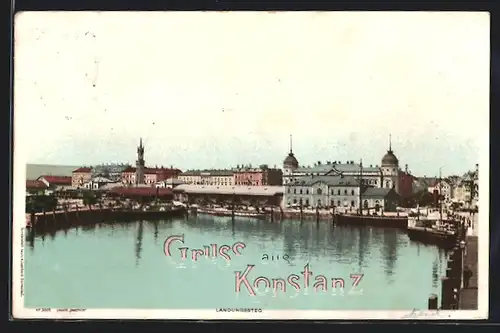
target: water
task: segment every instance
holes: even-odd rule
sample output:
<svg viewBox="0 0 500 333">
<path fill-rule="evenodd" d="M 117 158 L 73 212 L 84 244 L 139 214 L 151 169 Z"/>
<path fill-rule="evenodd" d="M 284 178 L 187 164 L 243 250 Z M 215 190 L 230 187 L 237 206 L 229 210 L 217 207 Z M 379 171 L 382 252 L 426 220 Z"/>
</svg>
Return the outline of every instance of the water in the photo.
<svg viewBox="0 0 500 333">
<path fill-rule="evenodd" d="M 185 309 L 258 307 L 263 309 L 382 310 L 426 309 L 428 296 L 432 293 L 440 294 L 439 277 L 445 275 L 445 253 L 437 248 L 410 241 L 405 232 L 397 229 L 333 226 L 328 223 L 289 221 L 278 223 L 237 218 L 233 224 L 229 218 L 199 216 L 198 218 L 176 219 L 169 221 L 102 224 L 93 227 L 66 230 L 48 235 L 37 235 L 32 242 L 27 242 L 25 262 L 25 306 L 31 308 L 45 307 L 58 308 L 100 308 Z M 270 288 L 266 290 L 264 281 L 254 288 L 255 296 L 251 296 L 243 283 L 239 294 L 235 289 L 237 271 L 243 272 L 249 264 L 255 266 L 246 278 L 251 285 L 258 276 L 266 277 L 270 280 L 298 274 L 298 290 L 287 282 L 286 291 Z M 236 242 L 246 243 L 239 257 L 229 250 L 232 259 L 228 262 L 222 258 L 200 258 L 196 263 L 190 259 L 191 249 L 213 244 L 232 246 Z M 171 244 L 172 257 L 164 255 L 164 240 L 171 235 L 184 235 L 184 246 L 177 242 Z M 317 275 L 323 275 L 327 281 L 327 290 L 313 288 Z M 312 273 L 309 287 L 305 289 L 303 272 L 307 264 Z M 182 261 L 178 247 L 189 247 L 188 260 Z M 357 286 L 353 287 L 352 274 L 364 274 Z M 336 288 L 332 288 L 332 278 L 344 279 L 344 289 L 337 281 Z M 278 256 L 281 260 L 271 260 L 271 256 Z M 283 255 L 288 255 L 288 261 L 282 259 Z M 268 254 L 268 261 L 262 258 Z"/>
</svg>

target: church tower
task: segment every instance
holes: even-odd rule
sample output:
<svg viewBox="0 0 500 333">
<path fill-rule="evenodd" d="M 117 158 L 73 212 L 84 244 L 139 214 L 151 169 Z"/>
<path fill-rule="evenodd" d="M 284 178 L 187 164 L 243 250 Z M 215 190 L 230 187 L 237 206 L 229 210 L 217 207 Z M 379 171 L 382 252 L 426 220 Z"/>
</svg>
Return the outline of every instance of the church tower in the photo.
<svg viewBox="0 0 500 333">
<path fill-rule="evenodd" d="M 142 142 L 142 138 L 140 138 L 140 143 L 137 149 L 136 171 L 135 178 L 135 185 L 144 184 L 145 180 L 144 172 L 145 167 L 144 154 L 144 148 Z"/>
</svg>

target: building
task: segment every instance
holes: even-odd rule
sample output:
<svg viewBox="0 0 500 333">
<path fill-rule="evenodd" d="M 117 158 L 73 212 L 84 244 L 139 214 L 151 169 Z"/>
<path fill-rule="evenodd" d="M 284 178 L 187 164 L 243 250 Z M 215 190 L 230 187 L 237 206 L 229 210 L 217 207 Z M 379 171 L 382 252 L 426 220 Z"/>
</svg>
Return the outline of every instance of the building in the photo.
<svg viewBox="0 0 500 333">
<path fill-rule="evenodd" d="M 453 197 L 453 201 L 459 203 L 465 208 L 469 208 L 473 209 L 478 208 L 479 202 L 479 167 L 477 163 L 475 169 L 476 170 L 466 172 L 460 179 L 457 184 L 453 191 L 454 195 Z"/>
<path fill-rule="evenodd" d="M 130 167 L 122 171 L 121 177 L 122 183 L 129 185 L 153 185 L 164 180 L 172 178 L 177 178 L 180 173 L 182 172 L 178 169 L 170 168 L 166 168 L 162 167 L 148 168 L 143 169 L 137 173 L 137 169 L 133 167 Z M 139 183 L 135 180 L 139 173 L 139 176 L 144 175 L 143 179 L 143 183 Z"/>
<path fill-rule="evenodd" d="M 452 187 L 450 183 L 445 179 L 438 179 L 434 182 L 429 184 L 428 189 L 427 187 L 428 192 L 433 193 L 441 194 L 445 202 L 451 202 L 452 196 Z"/>
<path fill-rule="evenodd" d="M 159 199 L 164 201 L 168 201 L 173 199 L 173 194 L 172 189 L 166 188 L 159 188 L 144 186 L 139 186 L 135 187 L 115 187 L 107 191 L 107 196 L 113 198 L 126 198 L 136 200 L 142 202 L 150 202 Z"/>
<path fill-rule="evenodd" d="M 168 168 L 160 167 L 156 166 L 153 168 L 145 166 L 144 153 L 144 147 L 142 143 L 142 137 L 137 148 L 137 154 L 136 167 L 128 167 L 121 172 L 121 182 L 128 185 L 149 185 L 153 186 L 157 183 L 170 178 L 176 178 L 183 172 L 180 170 L 172 167 Z"/>
<path fill-rule="evenodd" d="M 111 180 L 114 182 L 121 182 L 121 175 L 123 171 L 132 166 L 124 163 L 111 163 L 109 164 L 105 164 L 97 165 L 92 168 L 92 178 L 99 177 L 103 177 Z"/>
<path fill-rule="evenodd" d="M 230 186 L 235 185 L 235 170 L 207 170 L 190 170 L 183 173 L 177 177 L 186 184 L 191 185 L 207 185 Z"/>
<path fill-rule="evenodd" d="M 238 167 L 234 170 L 234 184 L 237 185 L 260 186 L 281 186 L 283 183 L 283 174 L 282 170 L 275 168 L 270 168 L 266 165 L 262 165 L 258 168 L 246 167 Z"/>
<path fill-rule="evenodd" d="M 85 167 L 80 167 L 72 171 L 71 180 L 71 186 L 77 188 L 82 187 L 92 179 L 92 169 L 91 167 L 87 167 L 83 166 Z"/>
<path fill-rule="evenodd" d="M 103 164 L 92 167 L 80 167 L 72 171 L 72 187 L 78 188 L 83 187 L 89 187 L 84 185 L 87 184 L 93 179 L 98 177 L 102 177 L 110 180 L 113 182 L 117 182 L 121 181 L 121 177 L 122 173 L 125 169 L 130 167 L 130 165 L 124 164 Z"/>
<path fill-rule="evenodd" d="M 157 183 L 156 182 L 155 187 L 160 188 L 168 188 L 172 189 L 180 185 L 185 184 L 181 179 L 172 178 L 165 180 Z"/>
<path fill-rule="evenodd" d="M 83 188 L 91 190 L 96 190 L 100 189 L 109 184 L 114 183 L 113 180 L 103 177 L 98 176 L 93 178 L 88 182 L 83 185 Z"/>
<path fill-rule="evenodd" d="M 398 204 L 399 200 L 399 196 L 393 188 L 377 188 L 369 187 L 364 191 L 362 195 L 363 205 L 363 210 L 371 210 L 373 209 L 376 213 L 383 209 L 383 212 L 392 212 L 396 211 Z"/>
<path fill-rule="evenodd" d="M 38 178 L 37 180 L 43 182 L 50 190 L 68 187 L 71 187 L 72 183 L 72 177 L 66 176 L 50 176 L 46 175 Z"/>
<path fill-rule="evenodd" d="M 413 185 L 414 177 L 408 172 L 407 165 L 404 171 L 399 168 L 399 161 L 392 149 L 392 143 L 389 139 L 389 147 L 386 153 L 382 158 L 380 166 L 376 165 L 365 166 L 362 162 L 358 163 L 351 161 L 342 162 L 336 161 L 323 163 L 319 161 L 313 166 L 300 166 L 292 150 L 292 142 L 290 138 L 290 151 L 283 163 L 283 183 L 284 185 L 296 182 L 303 177 L 314 176 L 340 176 L 360 178 L 365 185 L 380 188 L 394 188 L 397 193 L 404 197 L 410 197 L 413 192 Z"/>
<path fill-rule="evenodd" d="M 408 170 L 408 166 L 406 165 L 404 171 L 400 170 L 399 171 L 398 175 L 399 179 L 398 184 L 399 190 L 398 194 L 403 198 L 410 198 L 413 196 L 414 192 L 414 185 L 417 178 L 411 174 Z"/>
<path fill-rule="evenodd" d="M 321 176 L 312 175 L 302 177 L 294 182 L 285 184 L 284 204 L 288 207 L 298 206 L 323 208 L 324 207 L 342 207 L 345 209 L 359 209 L 360 190 L 365 186 L 361 186 L 358 178 L 340 175 L 328 176 Z"/>
<path fill-rule="evenodd" d="M 44 195 L 48 187 L 45 183 L 39 180 L 27 180 L 26 183 L 26 195 Z"/>
<path fill-rule="evenodd" d="M 185 184 L 180 185 L 173 189 L 174 195 L 174 199 L 183 202 L 188 202 L 192 204 L 230 204 L 256 206 L 277 206 L 281 205 L 283 198 L 283 186 L 237 186 L 199 185 Z"/>
</svg>

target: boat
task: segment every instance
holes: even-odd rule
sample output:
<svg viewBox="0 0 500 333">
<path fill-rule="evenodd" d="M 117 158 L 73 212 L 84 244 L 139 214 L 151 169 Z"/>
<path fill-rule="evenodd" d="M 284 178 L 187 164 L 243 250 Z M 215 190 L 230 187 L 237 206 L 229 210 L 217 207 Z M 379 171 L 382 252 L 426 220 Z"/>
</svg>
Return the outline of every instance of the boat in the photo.
<svg viewBox="0 0 500 333">
<path fill-rule="evenodd" d="M 416 216 L 409 217 L 408 222 L 408 235 L 411 240 L 434 245 L 448 249 L 453 247 L 456 243 L 459 235 L 458 228 L 460 222 L 453 218 L 443 214 L 443 205 L 441 193 L 441 187 L 439 187 L 438 198 L 438 211 L 429 212 L 428 208 L 426 215 L 421 215 L 419 207 Z M 441 169 L 440 171 L 439 184 L 441 184 Z"/>
<path fill-rule="evenodd" d="M 377 227 L 390 227 L 403 229 L 407 229 L 408 225 L 408 217 L 404 216 L 391 216 L 371 215 L 349 214 L 336 214 L 334 219 L 336 224 L 357 225 L 365 225 Z"/>
<path fill-rule="evenodd" d="M 452 248 L 456 243 L 458 234 L 455 220 L 446 218 L 440 219 L 430 219 L 425 217 L 421 218 L 417 217 L 410 217 L 408 221 L 408 235 L 411 240 L 429 244 L 437 245 L 444 248 Z"/>
<path fill-rule="evenodd" d="M 406 229 L 408 225 L 408 216 L 391 216 L 374 214 L 372 215 L 369 214 L 365 215 L 362 214 L 363 210 L 362 203 L 363 202 L 362 197 L 363 191 L 359 190 L 359 213 L 353 213 L 335 214 L 334 220 L 336 224 L 355 225 L 365 225 L 377 227 L 391 227 L 395 228 Z M 363 182 L 363 165 L 361 160 L 360 163 L 360 175 L 359 180 L 362 185 Z"/>
<path fill-rule="evenodd" d="M 221 208 L 215 208 L 211 209 L 205 208 L 201 208 L 197 207 L 197 213 L 200 214 L 204 214 L 208 215 L 230 217 L 234 216 L 237 217 L 254 218 L 265 219 L 267 216 L 267 214 L 262 212 L 256 212 L 236 210 L 233 212 L 232 210 Z"/>
</svg>

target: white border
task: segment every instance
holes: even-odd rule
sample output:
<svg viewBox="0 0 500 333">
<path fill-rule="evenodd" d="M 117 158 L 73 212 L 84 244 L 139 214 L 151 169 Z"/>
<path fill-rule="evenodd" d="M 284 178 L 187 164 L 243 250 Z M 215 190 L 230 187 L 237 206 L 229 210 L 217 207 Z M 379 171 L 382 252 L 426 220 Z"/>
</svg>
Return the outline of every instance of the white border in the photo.
<svg viewBox="0 0 500 333">
<path fill-rule="evenodd" d="M 21 132 L 19 116 L 14 118 L 14 143 L 13 202 L 13 238 L 12 295 L 13 317 L 17 319 L 37 318 L 42 319 L 203 319 L 207 320 L 218 319 L 252 320 L 265 319 L 312 319 L 316 320 L 327 319 L 407 319 L 412 320 L 421 319 L 432 320 L 455 319 L 459 320 L 484 319 L 488 318 L 489 240 L 489 114 L 483 117 L 482 143 L 480 148 L 479 171 L 480 210 L 478 226 L 479 247 L 478 264 L 478 310 L 474 311 L 459 310 L 455 311 L 342 311 L 294 310 L 264 310 L 260 313 L 224 312 L 218 312 L 214 309 L 204 310 L 153 310 L 131 309 L 88 309 L 84 311 L 62 312 L 52 309 L 47 313 L 24 307 L 24 298 L 21 294 L 21 290 L 24 286 L 21 277 L 21 269 L 22 259 L 20 254 L 22 249 L 21 234 L 25 224 L 25 195 L 26 165 L 27 159 L 26 148 L 29 143 L 29 135 Z M 15 94 L 13 104 L 23 103 Z"/>
</svg>

